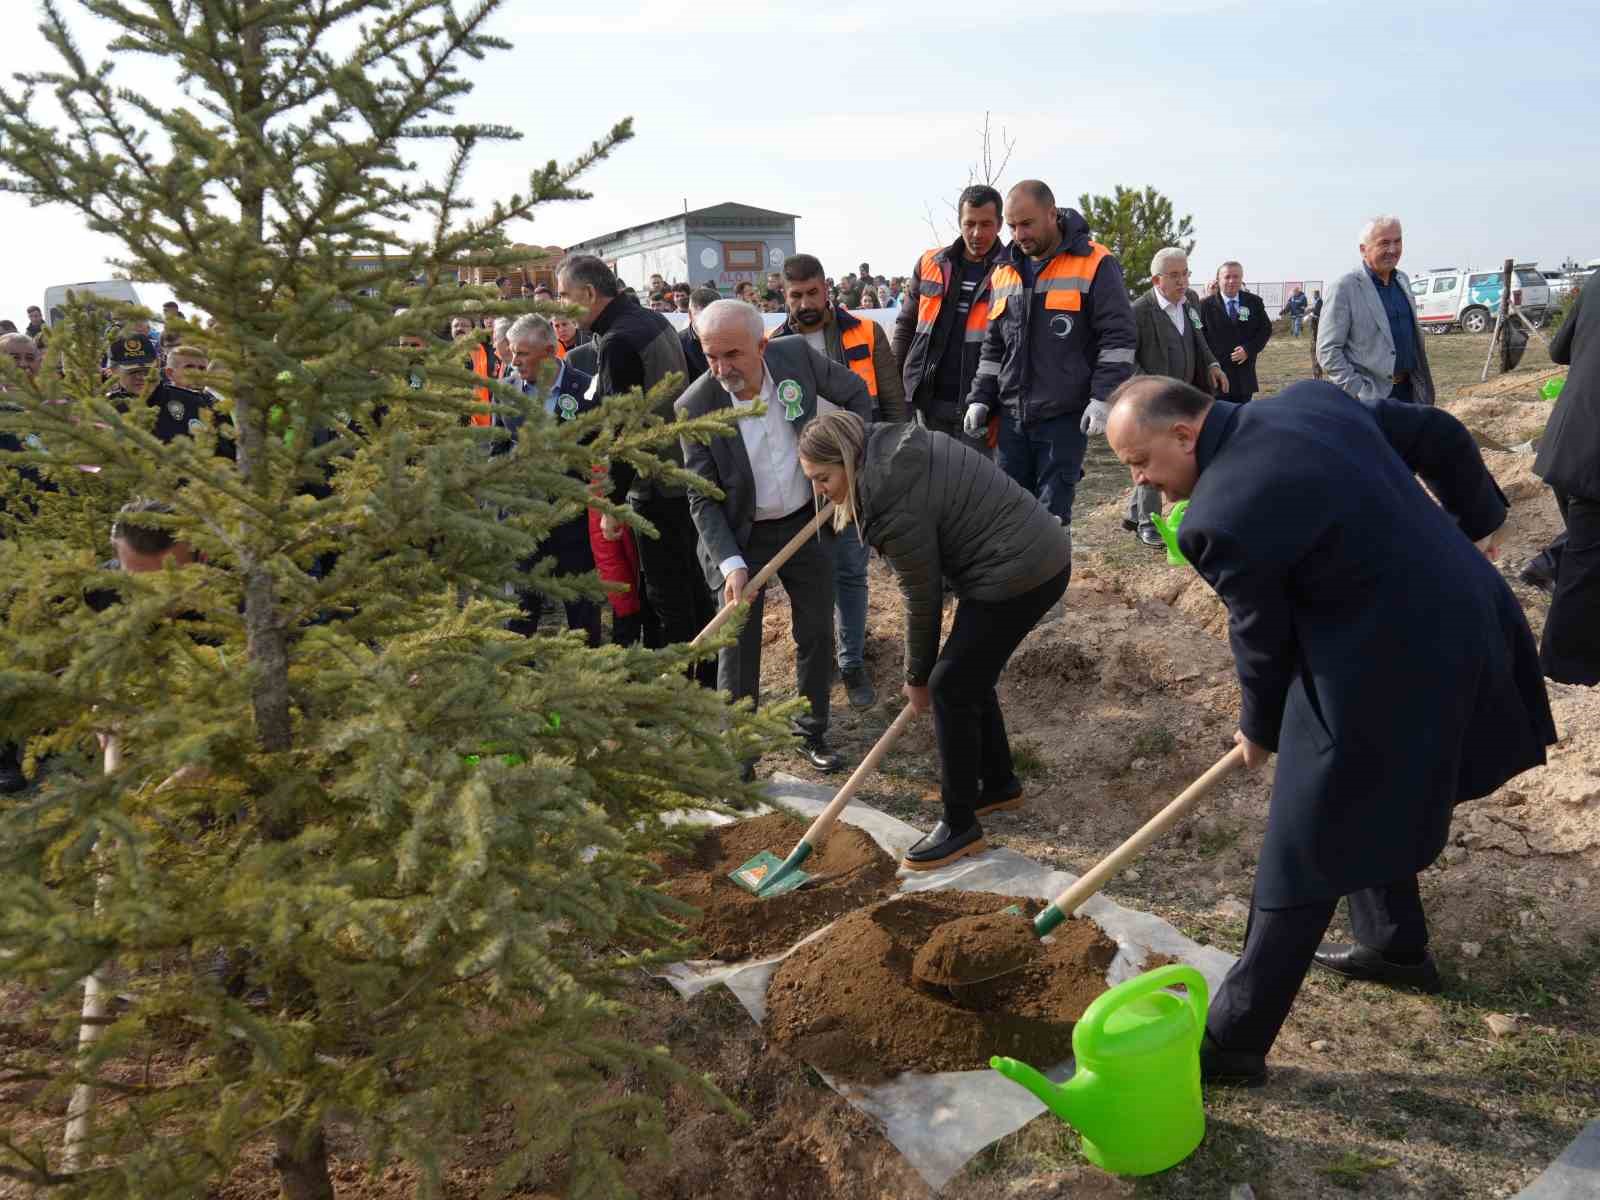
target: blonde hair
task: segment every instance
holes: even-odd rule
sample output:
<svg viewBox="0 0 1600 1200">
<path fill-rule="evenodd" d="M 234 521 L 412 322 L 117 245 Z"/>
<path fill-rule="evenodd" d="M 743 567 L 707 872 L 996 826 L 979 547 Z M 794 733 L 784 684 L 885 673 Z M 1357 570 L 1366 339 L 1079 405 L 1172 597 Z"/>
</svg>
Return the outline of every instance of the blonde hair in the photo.
<svg viewBox="0 0 1600 1200">
<path fill-rule="evenodd" d="M 799 456 L 817 465 L 842 466 L 846 480 L 846 499 L 836 504 L 833 520 L 835 531 L 840 532 L 855 519 L 857 504 L 857 471 L 863 461 L 865 446 L 865 425 L 859 417 L 845 410 L 836 410 L 816 416 L 803 430 L 799 439 Z M 863 536 L 857 521 L 858 538 Z"/>
</svg>

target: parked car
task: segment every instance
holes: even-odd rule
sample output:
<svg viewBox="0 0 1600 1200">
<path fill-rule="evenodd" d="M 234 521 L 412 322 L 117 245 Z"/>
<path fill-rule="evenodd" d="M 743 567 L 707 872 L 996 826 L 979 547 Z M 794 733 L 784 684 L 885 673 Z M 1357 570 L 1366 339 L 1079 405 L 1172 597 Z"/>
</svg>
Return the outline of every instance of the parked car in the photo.
<svg viewBox="0 0 1600 1200">
<path fill-rule="evenodd" d="M 1448 268 L 1427 271 L 1413 278 L 1411 284 L 1420 323 L 1425 330 L 1442 333 L 1456 327 L 1473 334 L 1491 331 L 1500 305 L 1502 270 L 1477 271 L 1467 268 Z M 1535 325 L 1543 321 L 1551 305 L 1551 291 L 1543 275 L 1533 263 L 1515 265 L 1512 300 Z"/>
</svg>

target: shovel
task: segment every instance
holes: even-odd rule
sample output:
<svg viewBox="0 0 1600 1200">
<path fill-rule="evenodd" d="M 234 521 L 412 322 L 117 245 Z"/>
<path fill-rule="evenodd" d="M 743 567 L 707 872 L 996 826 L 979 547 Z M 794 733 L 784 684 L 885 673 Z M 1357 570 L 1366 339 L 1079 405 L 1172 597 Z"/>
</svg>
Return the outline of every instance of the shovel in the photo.
<svg viewBox="0 0 1600 1200">
<path fill-rule="evenodd" d="M 748 579 L 737 600 L 724 605 L 692 641 L 690 647 L 699 646 L 712 637 L 733 615 L 739 606 L 751 600 L 778 570 L 817 532 L 833 513 L 833 503 L 827 500 L 810 521 L 789 540 L 761 569 Z"/>
<path fill-rule="evenodd" d="M 909 703 L 874 745 L 829 804 L 813 822 L 787 857 L 781 860 L 770 851 L 762 851 L 729 874 L 732 881 L 763 899 L 790 892 L 804 885 L 813 877 L 799 868 L 826 837 L 839 816 L 864 781 L 875 769 L 894 742 L 909 724 L 914 712 Z"/>
<path fill-rule="evenodd" d="M 1237 745 L 1177 797 L 1041 911 L 1029 925 L 1019 922 L 1005 912 L 960 918 L 937 927 L 914 959 L 913 976 L 920 982 L 946 987 L 973 985 L 1023 968 L 1038 955 L 1039 941 L 1055 930 L 1125 865 L 1136 857 L 1147 845 L 1177 821 L 1243 762 L 1244 748 Z"/>
</svg>

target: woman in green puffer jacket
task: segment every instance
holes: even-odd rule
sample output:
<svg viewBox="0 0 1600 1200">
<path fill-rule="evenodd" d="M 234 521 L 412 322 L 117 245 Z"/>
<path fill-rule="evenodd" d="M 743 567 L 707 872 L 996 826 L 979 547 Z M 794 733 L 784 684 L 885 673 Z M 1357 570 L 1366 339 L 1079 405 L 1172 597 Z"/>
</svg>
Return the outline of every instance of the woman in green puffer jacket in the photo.
<svg viewBox="0 0 1600 1200">
<path fill-rule="evenodd" d="M 1070 574 L 1070 535 L 1047 509 L 983 455 L 954 439 L 910 423 L 866 427 L 853 413 L 835 411 L 818 416 L 803 431 L 798 444 L 802 468 L 818 493 L 833 501 L 839 535 L 859 537 L 879 550 L 898 575 L 905 605 L 905 697 L 918 712 L 932 708 L 941 765 L 943 820 L 908 852 L 903 865 L 912 870 L 933 869 L 985 848 L 980 816 L 1021 806 L 1022 787 L 1016 778 L 995 686 L 1007 660 L 1026 635 L 1064 595 Z M 941 649 L 939 642 L 944 580 L 959 597 L 953 626 Z"/>
</svg>

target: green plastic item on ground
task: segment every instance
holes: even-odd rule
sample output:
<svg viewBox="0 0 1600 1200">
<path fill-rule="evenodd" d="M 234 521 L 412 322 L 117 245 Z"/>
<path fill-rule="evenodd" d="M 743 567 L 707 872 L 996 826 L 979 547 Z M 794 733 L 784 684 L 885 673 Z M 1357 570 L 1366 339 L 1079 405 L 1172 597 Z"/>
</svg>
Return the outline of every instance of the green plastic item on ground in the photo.
<svg viewBox="0 0 1600 1200">
<path fill-rule="evenodd" d="M 1168 565 L 1185 566 L 1189 563 L 1178 547 L 1178 532 L 1189 501 L 1185 499 L 1176 503 L 1169 514 L 1164 517 L 1159 512 L 1151 514 L 1151 522 L 1157 530 L 1166 546 Z"/>
<path fill-rule="evenodd" d="M 1540 394 L 1547 401 L 1554 402 L 1560 395 L 1564 386 L 1566 374 L 1549 377 L 1541 386 Z"/>
<path fill-rule="evenodd" d="M 1142 1176 L 1167 1170 L 1186 1159 L 1204 1138 L 1205 1121 L 1200 1078 L 1199 1051 L 1208 1009 L 1208 986 L 1194 967 L 1179 963 L 1159 967 L 1110 989 L 1092 1003 L 1073 1031 L 1075 1073 L 1064 1085 L 1055 1084 L 1033 1068 L 1014 1059 L 996 1056 L 989 1061 L 992 1068 L 1039 1098 L 1056 1115 L 1081 1133 L 1083 1154 L 1098 1167 L 1117 1175 Z M 1182 999 L 1162 989 L 1182 986 L 1188 994 Z"/>
</svg>

